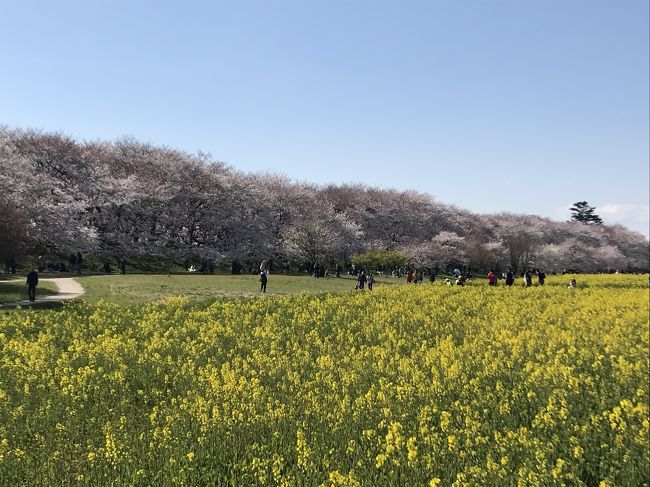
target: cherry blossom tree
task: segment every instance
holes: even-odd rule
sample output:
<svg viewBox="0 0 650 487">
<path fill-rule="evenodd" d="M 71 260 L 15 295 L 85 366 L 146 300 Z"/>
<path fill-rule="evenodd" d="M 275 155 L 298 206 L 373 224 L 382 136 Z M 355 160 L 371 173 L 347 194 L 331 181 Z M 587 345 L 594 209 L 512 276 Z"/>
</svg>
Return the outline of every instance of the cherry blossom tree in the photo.
<svg viewBox="0 0 650 487">
<path fill-rule="evenodd" d="M 338 226 L 333 218 L 323 218 L 320 214 L 317 218 L 312 212 L 311 214 L 305 214 L 303 218 L 295 220 L 283 228 L 281 232 L 281 243 L 283 252 L 291 259 L 299 262 L 308 263 L 311 267 L 318 264 L 322 264 L 335 258 L 342 244 L 342 240 Z"/>
<path fill-rule="evenodd" d="M 508 258 L 508 265 L 514 273 L 531 267 L 534 262 L 535 252 L 542 243 L 543 235 L 543 220 L 532 216 L 515 215 L 507 213 L 501 213 L 490 218 L 496 233 L 498 240 L 506 251 Z"/>
<path fill-rule="evenodd" d="M 203 153 L 191 154 L 126 138 L 110 142 L 100 141 L 78 142 L 62 134 L 0 127 L 0 192 L 3 215 L 3 253 L 20 251 L 64 253 L 74 251 L 91 252 L 99 256 L 150 255 L 172 260 L 255 261 L 277 258 L 316 263 L 327 259 L 348 262 L 352 254 L 370 250 L 403 250 L 415 264 L 425 267 L 465 265 L 478 269 L 510 266 L 515 272 L 531 267 L 558 269 L 648 271 L 648 239 L 619 225 L 586 225 L 576 222 L 559 222 L 531 215 L 498 214 L 480 215 L 435 201 L 430 195 L 409 191 L 373 188 L 361 185 L 331 185 L 323 187 L 293 181 L 278 174 L 243 174 Z"/>
<path fill-rule="evenodd" d="M 468 265 L 468 260 L 466 252 L 466 243 L 464 238 L 453 232 L 441 232 L 430 240 L 405 246 L 401 250 L 406 254 L 413 265 L 420 268 L 440 268 L 444 270 L 454 267 L 462 267 Z"/>
</svg>

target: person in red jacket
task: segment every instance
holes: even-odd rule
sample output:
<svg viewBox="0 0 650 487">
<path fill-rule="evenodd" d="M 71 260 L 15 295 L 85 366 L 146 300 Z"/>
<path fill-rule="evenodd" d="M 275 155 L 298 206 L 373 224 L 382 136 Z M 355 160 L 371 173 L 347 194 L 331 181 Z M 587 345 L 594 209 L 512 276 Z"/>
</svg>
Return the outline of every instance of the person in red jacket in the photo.
<svg viewBox="0 0 650 487">
<path fill-rule="evenodd" d="M 414 276 L 413 271 L 409 270 L 408 271 L 406 276 L 406 280 L 409 284 L 413 282 L 414 278 Z"/>
<path fill-rule="evenodd" d="M 495 272 L 491 270 L 487 275 L 488 283 L 488 285 L 492 286 L 496 286 L 497 284 L 497 276 Z"/>
</svg>

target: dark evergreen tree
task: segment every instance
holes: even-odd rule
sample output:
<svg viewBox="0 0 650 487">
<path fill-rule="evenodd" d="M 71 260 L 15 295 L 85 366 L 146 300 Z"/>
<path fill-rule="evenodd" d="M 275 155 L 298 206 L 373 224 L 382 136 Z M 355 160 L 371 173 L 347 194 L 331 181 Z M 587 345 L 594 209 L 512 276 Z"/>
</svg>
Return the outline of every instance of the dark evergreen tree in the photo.
<svg viewBox="0 0 650 487">
<path fill-rule="evenodd" d="M 581 201 L 573 204 L 573 206 L 569 209 L 572 213 L 571 220 L 586 224 L 602 224 L 603 222 L 601 218 L 595 213 L 595 207 L 591 206 L 585 201 Z"/>
</svg>

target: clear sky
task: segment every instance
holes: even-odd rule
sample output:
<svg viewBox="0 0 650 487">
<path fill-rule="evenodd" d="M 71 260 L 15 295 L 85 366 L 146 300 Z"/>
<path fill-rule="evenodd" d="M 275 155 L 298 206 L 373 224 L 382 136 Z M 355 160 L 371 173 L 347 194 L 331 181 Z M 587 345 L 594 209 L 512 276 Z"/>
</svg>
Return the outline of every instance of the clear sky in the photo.
<svg viewBox="0 0 650 487">
<path fill-rule="evenodd" d="M 62 132 L 80 140 L 113 140 L 125 135 L 191 152 L 200 150 L 243 171 L 270 171 L 317 184 L 352 182 L 428 192 L 440 201 L 478 212 L 511 211 L 567 219 L 570 203 L 586 199 L 608 223 L 620 222 L 648 236 L 649 174 L 649 0 L 473 0 L 387 1 L 377 0 L 279 1 L 0 0 L 0 125 Z"/>
</svg>

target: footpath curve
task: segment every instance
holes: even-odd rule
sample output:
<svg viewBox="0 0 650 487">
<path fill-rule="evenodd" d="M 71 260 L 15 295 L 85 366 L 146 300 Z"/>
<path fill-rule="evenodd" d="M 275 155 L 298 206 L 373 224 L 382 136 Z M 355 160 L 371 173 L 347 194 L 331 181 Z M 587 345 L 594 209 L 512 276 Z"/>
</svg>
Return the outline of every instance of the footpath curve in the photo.
<svg viewBox="0 0 650 487">
<path fill-rule="evenodd" d="M 58 288 L 58 293 L 40 298 L 38 298 L 32 302 L 25 300 L 9 303 L 0 304 L 0 308 L 12 308 L 17 306 L 26 307 L 47 303 L 58 302 L 74 299 L 83 296 L 85 292 L 84 288 L 73 278 L 44 278 L 38 280 L 40 281 L 53 282 Z M 38 295 L 38 287 L 37 289 L 37 297 Z"/>
</svg>

